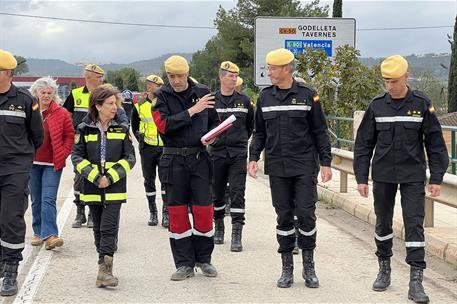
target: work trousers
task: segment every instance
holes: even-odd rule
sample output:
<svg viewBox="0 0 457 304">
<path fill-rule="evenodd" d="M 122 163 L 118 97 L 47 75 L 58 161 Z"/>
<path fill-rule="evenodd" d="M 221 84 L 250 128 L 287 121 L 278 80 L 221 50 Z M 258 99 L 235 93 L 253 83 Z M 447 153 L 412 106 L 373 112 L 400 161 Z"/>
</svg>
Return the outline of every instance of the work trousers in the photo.
<svg viewBox="0 0 457 304">
<path fill-rule="evenodd" d="M 156 177 L 156 173 L 162 153 L 163 147 L 152 146 L 144 143 L 140 150 L 142 170 L 144 179 L 144 185 L 148 202 L 150 212 L 157 212 L 156 199 L 156 187 L 155 183 Z M 161 192 L 163 204 L 163 210 L 167 209 L 166 208 L 166 203 L 167 199 L 165 186 L 161 180 Z M 160 179 L 160 173 L 159 175 L 159 181 Z"/>
<path fill-rule="evenodd" d="M 104 255 L 113 256 L 116 248 L 116 240 L 118 232 L 120 216 L 121 204 L 117 203 L 118 204 L 88 205 L 91 212 L 94 226 L 93 227 L 94 239 L 96 248 L 99 255 L 99 261 L 103 259 Z"/>
</svg>

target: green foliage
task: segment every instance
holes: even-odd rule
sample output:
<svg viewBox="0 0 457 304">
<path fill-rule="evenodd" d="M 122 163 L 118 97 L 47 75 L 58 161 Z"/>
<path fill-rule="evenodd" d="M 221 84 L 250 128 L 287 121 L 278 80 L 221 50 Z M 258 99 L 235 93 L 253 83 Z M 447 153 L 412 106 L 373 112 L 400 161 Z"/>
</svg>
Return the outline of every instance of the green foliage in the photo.
<svg viewBox="0 0 457 304">
<path fill-rule="evenodd" d="M 253 80 L 254 44 L 254 33 L 255 17 L 260 16 L 306 17 L 328 17 L 328 6 L 319 6 L 319 0 L 314 0 L 304 5 L 295 0 L 278 0 L 274 1 L 266 0 L 238 0 L 236 7 L 228 11 L 220 7 L 214 22 L 218 30 L 218 34 L 213 37 L 208 41 L 203 50 L 196 52 L 193 56 L 191 64 L 191 74 L 202 83 L 209 85 L 211 90 L 218 89 L 218 66 L 223 61 L 229 60 L 235 63 L 239 66 L 241 71 L 240 75 L 244 80 L 245 85 L 256 91 Z"/>
<path fill-rule="evenodd" d="M 352 117 L 355 110 L 365 110 L 367 105 L 372 98 L 382 92 L 383 82 L 378 64 L 370 68 L 362 64 L 359 59 L 360 52 L 351 46 L 346 45 L 337 48 L 333 60 L 329 58 L 323 50 L 307 49 L 305 53 L 299 57 L 299 62 L 297 66 L 297 72 L 306 82 L 310 86 L 316 89 L 320 97 L 320 101 L 327 116 Z M 340 137 L 348 139 L 352 138 L 352 126 L 349 124 L 343 124 L 340 129 Z M 334 123 L 330 123 L 329 126 L 334 132 L 336 127 Z"/>
<path fill-rule="evenodd" d="M 449 67 L 448 90 L 448 109 L 449 113 L 457 111 L 457 49 L 456 45 L 457 41 L 457 18 L 456 16 L 453 37 L 453 41 L 449 40 L 452 50 L 450 67 Z"/>
<path fill-rule="evenodd" d="M 447 89 L 445 84 L 440 82 L 438 78 L 434 76 L 431 71 L 428 71 L 418 75 L 414 74 L 414 78 L 410 80 L 409 84 L 412 89 L 416 89 L 421 91 L 425 93 L 429 97 L 433 103 L 438 115 L 440 114 L 447 113 L 447 103 L 446 105 L 447 97 Z"/>
<path fill-rule="evenodd" d="M 140 73 L 136 69 L 132 68 L 123 68 L 121 69 L 108 71 L 105 78 L 107 82 L 118 88 L 120 90 L 128 89 L 132 91 L 139 91 L 140 79 Z"/>
<path fill-rule="evenodd" d="M 29 70 L 28 66 L 24 57 L 20 56 L 14 56 L 18 64 L 18 65 L 14 71 L 15 76 L 16 75 L 20 75 L 25 74 L 30 71 Z"/>
<path fill-rule="evenodd" d="M 336 18 L 339 17 L 341 18 L 342 16 L 342 4 L 343 6 L 342 0 L 334 0 L 333 3 L 332 17 Z"/>
</svg>

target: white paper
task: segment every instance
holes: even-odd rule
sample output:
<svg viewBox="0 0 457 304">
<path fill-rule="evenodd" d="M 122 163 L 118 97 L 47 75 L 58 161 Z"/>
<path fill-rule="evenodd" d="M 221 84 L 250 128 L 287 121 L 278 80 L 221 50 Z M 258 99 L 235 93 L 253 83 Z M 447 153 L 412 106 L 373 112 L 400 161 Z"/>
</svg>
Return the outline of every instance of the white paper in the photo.
<svg viewBox="0 0 457 304">
<path fill-rule="evenodd" d="M 215 128 L 210 131 L 207 133 L 202 137 L 205 141 L 214 134 L 218 132 L 222 129 L 226 127 L 228 125 L 232 123 L 236 120 L 236 117 L 232 114 L 225 120 Z"/>
</svg>

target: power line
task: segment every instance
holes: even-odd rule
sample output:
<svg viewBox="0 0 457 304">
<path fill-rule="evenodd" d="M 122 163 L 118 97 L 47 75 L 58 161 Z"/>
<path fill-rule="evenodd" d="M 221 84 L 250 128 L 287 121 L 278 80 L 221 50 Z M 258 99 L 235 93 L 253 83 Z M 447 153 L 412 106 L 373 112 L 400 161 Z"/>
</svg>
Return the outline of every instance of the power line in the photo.
<svg viewBox="0 0 457 304">
<path fill-rule="evenodd" d="M 64 21 L 77 22 L 88 23 L 107 24 L 112 25 L 135 26 L 149 27 L 170 28 L 197 29 L 207 29 L 216 30 L 216 27 L 204 26 L 180 25 L 151 24 L 141 23 L 118 22 L 112 21 L 94 20 L 74 18 L 68 18 L 47 16 L 33 15 L 12 13 L 0 12 L 0 15 L 19 17 L 33 18 L 42 19 Z M 416 30 L 431 29 L 448 28 L 452 28 L 452 25 L 440 25 L 436 26 L 427 26 L 405 27 L 379 28 L 360 28 L 356 31 L 381 31 L 404 30 Z"/>
</svg>

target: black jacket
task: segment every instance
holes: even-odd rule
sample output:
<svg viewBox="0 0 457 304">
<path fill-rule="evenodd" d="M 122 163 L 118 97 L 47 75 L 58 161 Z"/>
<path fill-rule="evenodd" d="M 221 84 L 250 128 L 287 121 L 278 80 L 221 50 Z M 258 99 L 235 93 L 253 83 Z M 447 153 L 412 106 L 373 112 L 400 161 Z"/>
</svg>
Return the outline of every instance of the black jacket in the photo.
<svg viewBox="0 0 457 304">
<path fill-rule="evenodd" d="M 316 92 L 302 83 L 298 83 L 294 80 L 292 87 L 286 92 L 279 92 L 276 86 L 267 87 L 261 93 L 257 104 L 255 118 L 255 128 L 250 148 L 250 161 L 259 161 L 261 151 L 265 148 L 265 173 L 270 175 L 287 177 L 308 174 L 317 174 L 319 162 L 323 166 L 331 166 L 331 147 L 327 131 L 326 119 L 319 102 L 319 98 Z"/>
<path fill-rule="evenodd" d="M 164 142 L 165 147 L 203 147 L 201 141 L 201 137 L 209 131 L 218 125 L 219 121 L 217 113 L 215 109 L 207 109 L 190 117 L 188 111 L 200 98 L 209 93 L 208 87 L 188 81 L 189 85 L 188 89 L 183 92 L 178 93 L 174 91 L 170 84 L 165 85 L 156 93 L 157 97 L 157 101 L 153 109 L 153 118 Z"/>
<path fill-rule="evenodd" d="M 0 96 L 0 176 L 18 173 L 26 173 L 30 172 L 36 150 L 41 146 L 44 138 L 44 134 L 39 106 L 37 102 L 30 94 L 27 90 L 12 85 L 7 93 Z"/>
<path fill-rule="evenodd" d="M 228 157 L 242 156 L 247 157 L 247 146 L 248 140 L 252 133 L 254 126 L 254 111 L 249 97 L 242 93 L 236 91 L 230 96 L 222 96 L 221 92 L 217 91 L 215 94 L 215 98 L 216 102 L 215 107 L 221 121 L 223 121 L 233 114 L 236 118 L 236 120 L 231 128 L 219 135 L 217 140 L 209 148 L 211 155 L 222 157 L 230 156 Z"/>
<path fill-rule="evenodd" d="M 99 129 L 89 116 L 86 116 L 78 127 L 75 136 L 75 145 L 74 143 L 71 159 L 73 164 L 76 169 L 84 178 L 83 189 L 80 195 L 81 201 L 88 204 L 103 204 L 122 203 L 126 201 L 126 175 L 133 167 L 136 161 L 133 147 L 128 125 L 124 124 L 116 116 L 111 125 L 106 133 L 106 147 L 105 164 L 101 163 L 100 147 L 101 143 L 101 134 Z M 99 181 L 104 174 L 110 180 L 110 186 L 103 189 L 98 188 Z"/>
<path fill-rule="evenodd" d="M 424 144 L 428 155 L 431 176 L 430 183 L 435 184 L 441 184 L 443 176 L 448 166 L 448 155 L 440 124 L 437 119 L 431 102 L 422 92 L 409 90 L 407 95 L 398 108 L 388 93 L 375 97 L 366 111 L 357 133 L 354 154 L 354 170 L 358 184 L 367 184 L 370 162 L 374 151 L 374 156 L 372 160 L 372 177 L 374 181 L 392 183 L 425 182 L 425 171 L 426 167 L 424 151 Z"/>
</svg>

